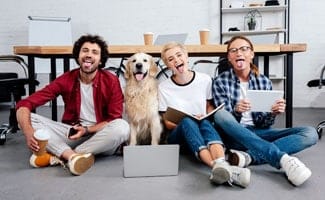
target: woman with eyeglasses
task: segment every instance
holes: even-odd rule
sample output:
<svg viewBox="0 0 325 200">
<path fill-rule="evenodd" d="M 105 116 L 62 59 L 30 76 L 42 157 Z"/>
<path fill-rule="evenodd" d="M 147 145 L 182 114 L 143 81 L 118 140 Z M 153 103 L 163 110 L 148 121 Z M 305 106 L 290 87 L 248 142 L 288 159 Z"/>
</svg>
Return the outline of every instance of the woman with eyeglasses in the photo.
<svg viewBox="0 0 325 200">
<path fill-rule="evenodd" d="M 225 103 L 225 109 L 216 113 L 214 116 L 215 126 L 222 136 L 226 147 L 230 150 L 228 160 L 231 164 L 243 167 L 253 164 L 257 165 L 267 163 L 278 169 L 282 168 L 285 172 L 290 182 L 297 186 L 305 182 L 311 175 L 311 171 L 297 158 L 290 155 L 303 150 L 313 145 L 317 142 L 318 138 L 315 128 L 306 126 L 302 127 L 276 129 L 271 127 L 274 123 L 275 117 L 285 111 L 285 100 L 281 98 L 275 102 L 269 112 L 254 112 L 250 110 L 251 106 L 250 102 L 246 97 L 246 90 L 272 90 L 272 82 L 265 76 L 259 73 L 257 66 L 253 64 L 254 53 L 254 49 L 253 45 L 249 39 L 243 36 L 235 36 L 228 41 L 227 48 L 227 58 L 232 67 L 228 71 L 224 72 L 214 79 L 212 89 L 215 106 Z"/>
</svg>

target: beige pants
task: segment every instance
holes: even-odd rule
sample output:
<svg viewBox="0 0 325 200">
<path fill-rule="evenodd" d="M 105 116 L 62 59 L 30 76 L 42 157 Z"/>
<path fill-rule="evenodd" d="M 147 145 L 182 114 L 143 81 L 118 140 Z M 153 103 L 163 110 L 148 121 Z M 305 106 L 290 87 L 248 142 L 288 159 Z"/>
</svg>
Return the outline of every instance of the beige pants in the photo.
<svg viewBox="0 0 325 200">
<path fill-rule="evenodd" d="M 130 131 L 129 124 L 125 120 L 121 119 L 117 119 L 110 122 L 101 130 L 90 136 L 84 137 L 77 140 L 71 140 L 67 138 L 68 129 L 72 126 L 59 122 L 57 122 L 32 112 L 31 117 L 32 125 L 35 130 L 40 129 L 47 129 L 51 134 L 48 145 L 47 146 L 47 150 L 57 156 L 60 157 L 64 151 L 68 149 L 72 149 L 78 153 L 84 153 L 103 154 L 110 155 L 114 154 L 118 147 L 129 139 L 129 135 Z"/>
</svg>

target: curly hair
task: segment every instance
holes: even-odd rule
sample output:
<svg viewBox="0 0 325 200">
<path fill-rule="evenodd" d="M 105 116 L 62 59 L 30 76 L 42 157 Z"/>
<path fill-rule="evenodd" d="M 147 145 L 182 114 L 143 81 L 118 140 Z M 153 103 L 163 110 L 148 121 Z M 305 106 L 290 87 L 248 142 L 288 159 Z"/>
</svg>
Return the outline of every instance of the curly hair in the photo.
<svg viewBox="0 0 325 200">
<path fill-rule="evenodd" d="M 101 37 L 97 35 L 92 35 L 88 34 L 80 37 L 74 44 L 72 52 L 72 55 L 75 60 L 77 64 L 81 64 L 78 61 L 79 54 L 82 46 L 85 42 L 95 43 L 98 44 L 101 50 L 101 56 L 100 65 L 97 67 L 101 68 L 105 67 L 105 65 L 109 56 L 108 47 L 108 46 L 105 41 Z"/>
</svg>

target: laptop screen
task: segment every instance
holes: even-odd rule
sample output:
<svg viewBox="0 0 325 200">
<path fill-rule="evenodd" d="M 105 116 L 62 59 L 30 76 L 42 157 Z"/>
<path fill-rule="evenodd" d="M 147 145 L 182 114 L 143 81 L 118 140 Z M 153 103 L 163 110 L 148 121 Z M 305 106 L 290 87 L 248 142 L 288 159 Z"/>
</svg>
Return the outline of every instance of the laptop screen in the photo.
<svg viewBox="0 0 325 200">
<path fill-rule="evenodd" d="M 169 42 L 173 41 L 177 42 L 181 44 L 184 44 L 188 35 L 187 33 L 181 33 L 179 34 L 164 34 L 158 35 L 154 43 L 154 45 L 163 45 Z"/>
</svg>

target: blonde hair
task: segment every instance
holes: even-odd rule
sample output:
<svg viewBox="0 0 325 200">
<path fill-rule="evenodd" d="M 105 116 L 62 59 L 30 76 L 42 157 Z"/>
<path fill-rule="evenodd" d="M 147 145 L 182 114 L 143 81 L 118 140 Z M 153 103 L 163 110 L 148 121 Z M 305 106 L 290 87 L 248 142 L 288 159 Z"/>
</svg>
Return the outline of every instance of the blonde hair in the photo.
<svg viewBox="0 0 325 200">
<path fill-rule="evenodd" d="M 172 42 L 166 43 L 162 48 L 161 53 L 161 57 L 164 63 L 166 64 L 167 62 L 167 57 L 166 59 L 165 55 L 167 51 L 176 47 L 180 48 L 182 52 L 183 51 L 187 56 L 187 51 L 184 45 L 181 44 L 173 41 Z"/>
<path fill-rule="evenodd" d="M 233 37 L 228 41 L 227 42 L 227 55 L 229 52 L 229 48 L 230 46 L 235 40 L 240 39 L 245 40 L 249 45 L 251 49 L 251 51 L 254 51 L 254 48 L 252 43 L 247 37 L 240 35 L 239 36 L 235 36 Z M 251 63 L 250 62 L 250 67 L 252 71 L 256 76 L 259 75 L 259 70 L 257 66 L 255 64 Z"/>
</svg>

